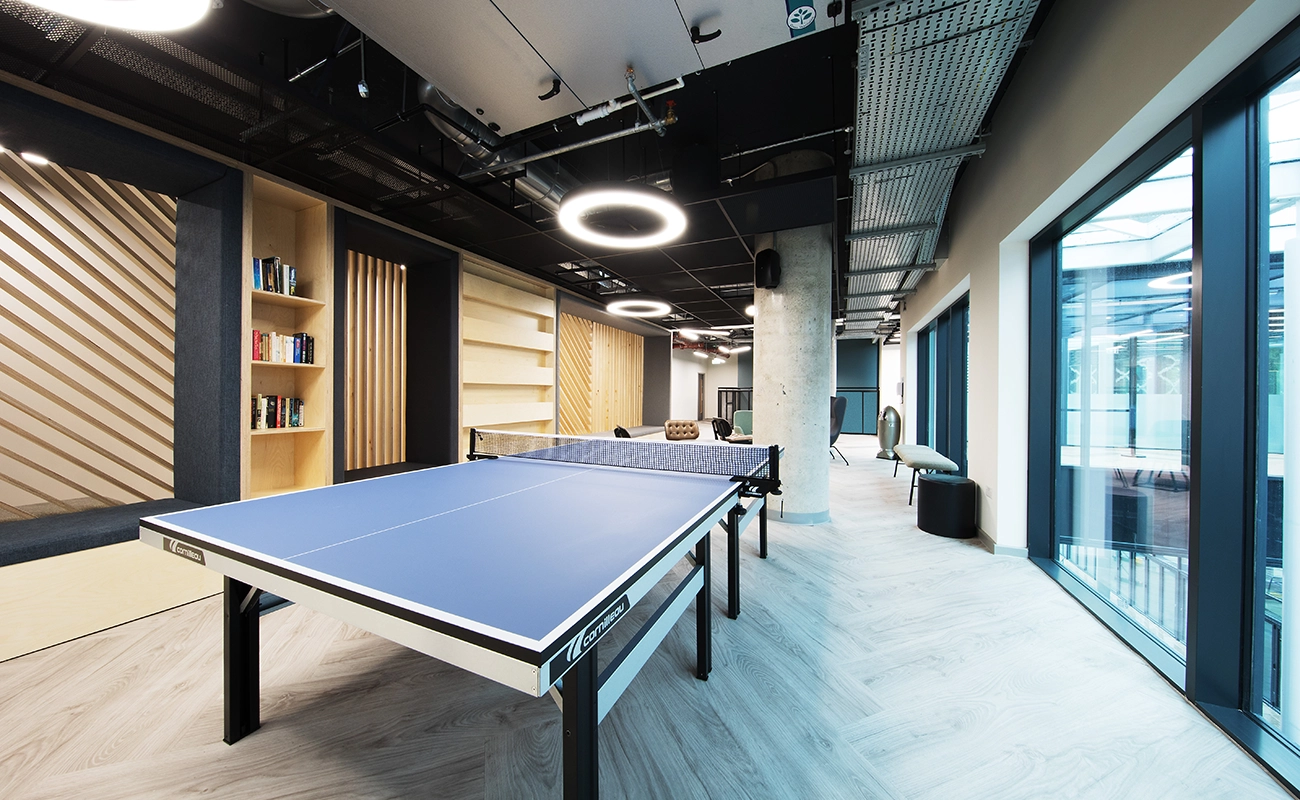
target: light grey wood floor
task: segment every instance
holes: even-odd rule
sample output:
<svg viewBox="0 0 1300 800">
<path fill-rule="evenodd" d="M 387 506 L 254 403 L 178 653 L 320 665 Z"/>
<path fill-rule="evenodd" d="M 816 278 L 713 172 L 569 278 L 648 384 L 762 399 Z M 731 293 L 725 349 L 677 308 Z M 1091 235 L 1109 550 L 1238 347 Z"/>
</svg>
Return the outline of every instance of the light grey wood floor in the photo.
<svg viewBox="0 0 1300 800">
<path fill-rule="evenodd" d="M 606 797 L 659 798 L 1284 798 L 1289 796 L 1264 771 L 1032 564 L 917 531 L 903 474 L 892 480 L 888 463 L 874 459 L 875 437 L 841 437 L 840 445 L 852 464 L 832 467 L 833 523 L 815 527 L 772 526 L 772 557 L 764 563 L 746 546 L 742 616 L 725 620 L 722 581 L 715 582 L 715 672 L 707 683 L 692 678 L 694 630 L 689 612 L 600 727 L 601 777 Z M 559 793 L 559 713 L 550 699 L 531 699 L 296 606 L 263 618 L 263 729 L 231 748 L 221 743 L 220 602 L 210 598 L 0 664 L 0 798 L 165 798 L 201 795 L 226 798 L 557 797 Z"/>
</svg>

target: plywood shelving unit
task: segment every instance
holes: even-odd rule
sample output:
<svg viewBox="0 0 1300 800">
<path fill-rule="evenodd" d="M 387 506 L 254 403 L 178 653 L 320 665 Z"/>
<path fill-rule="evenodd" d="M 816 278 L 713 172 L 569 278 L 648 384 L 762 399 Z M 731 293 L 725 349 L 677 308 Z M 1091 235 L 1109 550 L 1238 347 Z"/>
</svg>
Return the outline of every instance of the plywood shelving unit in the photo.
<svg viewBox="0 0 1300 800">
<path fill-rule="evenodd" d="M 331 209 L 325 201 L 252 175 L 245 183 L 245 234 L 243 378 L 241 493 L 245 499 L 331 484 L 333 476 L 333 372 L 330 367 L 333 333 L 333 235 Z M 288 336 L 302 331 L 314 337 L 315 364 L 292 364 L 252 361 L 252 330 L 277 332 Z M 252 430 L 251 398 L 258 394 L 301 398 L 304 403 L 304 427 Z M 291 296 L 253 289 L 252 258 L 276 256 L 296 268 L 298 294 Z"/>
</svg>

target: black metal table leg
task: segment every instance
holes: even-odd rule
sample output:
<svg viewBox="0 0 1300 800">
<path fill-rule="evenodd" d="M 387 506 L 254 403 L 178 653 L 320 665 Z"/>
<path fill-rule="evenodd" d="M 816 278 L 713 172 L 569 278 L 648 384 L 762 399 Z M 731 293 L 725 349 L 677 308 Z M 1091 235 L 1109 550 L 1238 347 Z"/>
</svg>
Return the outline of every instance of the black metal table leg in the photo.
<svg viewBox="0 0 1300 800">
<path fill-rule="evenodd" d="M 767 503 L 768 497 L 765 495 L 762 499 L 764 505 L 760 508 L 759 515 L 759 528 L 760 558 L 766 559 L 768 556 L 768 534 Z"/>
<path fill-rule="evenodd" d="M 712 668 L 711 657 L 711 613 L 712 609 L 711 580 L 710 536 L 707 532 L 696 546 L 696 564 L 703 569 L 703 584 L 696 597 L 697 626 L 697 677 L 702 680 L 707 680 Z"/>
<path fill-rule="evenodd" d="M 740 612 L 740 573 L 739 522 L 743 507 L 735 506 L 728 513 L 726 527 L 728 534 L 728 607 L 727 614 L 729 618 L 736 619 Z"/>
<path fill-rule="evenodd" d="M 598 717 L 598 677 L 596 657 L 597 648 L 594 644 L 564 676 L 562 692 L 563 704 L 563 787 L 565 800 L 596 800 L 599 795 Z"/>
<path fill-rule="evenodd" d="M 260 727 L 259 699 L 259 590 L 226 576 L 224 583 L 224 664 L 225 743 L 233 744 Z"/>
</svg>

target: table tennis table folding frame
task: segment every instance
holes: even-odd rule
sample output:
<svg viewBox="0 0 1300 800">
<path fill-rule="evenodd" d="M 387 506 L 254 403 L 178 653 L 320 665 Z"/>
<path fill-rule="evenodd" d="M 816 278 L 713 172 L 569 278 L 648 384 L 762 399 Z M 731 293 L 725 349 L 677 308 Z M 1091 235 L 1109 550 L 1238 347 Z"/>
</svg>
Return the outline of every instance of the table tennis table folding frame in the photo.
<svg viewBox="0 0 1300 800">
<path fill-rule="evenodd" d="M 696 677 L 706 681 L 712 668 L 710 531 L 720 523 L 728 535 L 728 616 L 739 614 L 739 537 L 756 515 L 760 521 L 760 556 L 767 557 L 766 492 L 779 486 L 779 482 L 748 482 L 738 478 L 729 489 L 648 555 L 631 572 L 574 615 L 564 632 L 543 642 L 530 640 L 443 613 L 429 614 L 430 609 L 196 532 L 160 516 L 141 519 L 140 540 L 224 574 L 223 596 L 225 741 L 231 745 L 260 728 L 259 620 L 264 592 L 292 601 L 425 654 L 537 697 L 550 692 L 560 706 L 563 719 L 563 774 L 565 798 L 596 798 L 599 794 L 598 725 L 691 603 L 696 602 Z M 597 671 L 597 644 L 634 605 L 643 598 L 684 558 L 691 569 L 603 671 Z M 754 498 L 747 508 L 739 502 L 742 497 Z"/>
</svg>

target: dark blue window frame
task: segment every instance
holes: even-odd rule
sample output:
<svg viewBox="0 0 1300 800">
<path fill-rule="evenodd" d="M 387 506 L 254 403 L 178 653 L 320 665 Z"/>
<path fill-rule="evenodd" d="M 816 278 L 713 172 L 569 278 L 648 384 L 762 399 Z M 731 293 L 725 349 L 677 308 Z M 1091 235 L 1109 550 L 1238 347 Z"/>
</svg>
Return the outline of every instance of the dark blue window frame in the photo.
<svg viewBox="0 0 1300 800">
<path fill-rule="evenodd" d="M 1266 452 L 1259 440 L 1264 389 L 1259 364 L 1267 344 L 1259 310 L 1265 283 L 1259 275 L 1261 253 L 1259 107 L 1265 93 L 1300 68 L 1300 20 L 1295 21 L 1194 106 L 1184 118 L 1171 126 L 1030 242 L 1030 270 L 1028 543 L 1031 559 L 1148 660 L 1208 716 L 1294 790 L 1300 786 L 1300 752 L 1252 714 L 1258 643 L 1252 633 L 1260 610 L 1254 579 L 1265 548 L 1256 546 L 1257 531 L 1264 529 L 1268 487 L 1262 485 Z M 1053 559 L 1057 508 L 1053 464 L 1058 440 L 1056 419 L 1058 244 L 1063 235 L 1127 190 L 1189 143 L 1194 146 L 1193 213 L 1190 493 L 1188 647 L 1185 667 L 1058 566 Z"/>
</svg>

